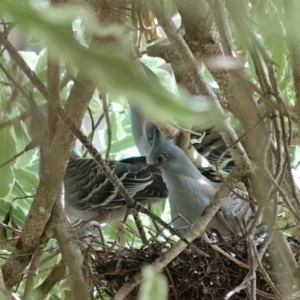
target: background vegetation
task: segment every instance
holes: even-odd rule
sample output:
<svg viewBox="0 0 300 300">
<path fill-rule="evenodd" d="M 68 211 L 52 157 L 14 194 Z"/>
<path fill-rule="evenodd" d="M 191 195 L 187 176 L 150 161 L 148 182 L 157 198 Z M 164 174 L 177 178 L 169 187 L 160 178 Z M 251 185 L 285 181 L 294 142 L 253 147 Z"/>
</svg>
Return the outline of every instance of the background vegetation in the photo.
<svg viewBox="0 0 300 300">
<path fill-rule="evenodd" d="M 283 261 L 295 282 L 280 284 L 280 280 L 272 279 L 278 291 L 277 299 L 294 296 L 300 285 L 298 264 L 282 234 L 299 238 L 299 184 L 300 44 L 298 25 L 300 18 L 299 3 L 295 0 L 231 0 L 221 1 L 191 0 L 179 1 L 138 0 L 126 1 L 86 0 L 78 1 L 54 0 L 49 2 L 1 0 L 2 29 L 0 35 L 1 52 L 0 63 L 0 222 L 2 278 L 1 291 L 8 294 L 5 286 L 23 297 L 58 299 L 87 299 L 87 292 L 82 288 L 81 257 L 73 243 L 68 243 L 67 225 L 59 205 L 54 205 L 61 183 L 68 156 L 72 147 L 74 128 L 78 127 L 88 136 L 102 156 L 117 160 L 138 155 L 131 133 L 127 98 L 140 103 L 146 112 L 157 120 L 176 120 L 181 127 L 188 127 L 192 121 L 200 125 L 211 122 L 219 128 L 236 164 L 235 170 L 227 180 L 229 186 L 243 180 L 249 190 L 250 196 L 262 205 L 266 199 L 272 199 L 274 205 L 262 214 L 271 229 L 277 225 L 285 230 L 275 230 L 271 236 Z M 30 148 L 29 127 L 29 106 L 26 98 L 32 92 L 37 105 L 48 104 L 52 141 L 49 172 L 39 181 L 38 170 L 38 149 Z M 160 271 L 167 263 L 145 270 L 146 283 L 142 288 L 140 299 L 153 299 L 157 293 L 164 300 L 167 286 L 164 276 L 156 277 L 153 270 Z M 122 238 L 138 249 L 142 244 L 134 219 L 131 215 L 126 223 Z M 154 71 L 165 88 L 152 86 L 138 64 L 138 58 Z M 119 224 L 112 223 L 102 227 L 107 244 L 115 242 Z M 153 212 L 165 221 L 170 221 L 168 202 L 162 202 L 152 207 Z M 249 262 L 250 270 L 243 287 L 249 289 L 248 297 L 255 299 L 256 290 L 247 286 L 260 263 Z M 178 141 L 197 165 L 201 157 L 193 158 L 187 131 Z M 56 128 L 58 116 L 66 121 L 65 112 L 72 118 L 73 133 L 61 121 Z M 143 225 L 155 229 L 151 218 L 141 214 Z M 282 214 L 275 226 L 270 211 L 275 208 Z M 162 126 L 171 137 L 178 129 L 162 122 Z M 87 151 L 77 140 L 76 148 L 82 155 Z M 223 121 L 224 109 L 230 114 L 230 123 Z M 90 297 L 100 297 L 97 290 L 91 288 Z M 231 126 L 242 133 L 239 140 Z M 65 268 L 60 268 L 64 264 L 68 265 L 67 280 Z M 61 274 L 56 277 L 54 270 Z"/>
</svg>

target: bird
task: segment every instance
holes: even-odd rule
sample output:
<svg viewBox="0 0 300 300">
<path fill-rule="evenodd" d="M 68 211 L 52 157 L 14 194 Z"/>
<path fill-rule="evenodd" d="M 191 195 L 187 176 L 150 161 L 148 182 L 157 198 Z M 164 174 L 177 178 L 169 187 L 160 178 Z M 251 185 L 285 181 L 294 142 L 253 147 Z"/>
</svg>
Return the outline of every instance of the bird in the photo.
<svg viewBox="0 0 300 300">
<path fill-rule="evenodd" d="M 68 216 L 72 216 L 84 221 L 95 220 L 101 223 L 109 221 L 120 220 L 125 216 L 127 209 L 126 201 L 102 171 L 100 167 L 93 158 L 86 158 L 82 157 L 73 151 L 69 160 L 64 177 L 65 203 L 65 209 Z M 143 204 L 152 204 L 168 196 L 168 191 L 160 175 L 154 174 L 145 174 L 137 176 L 138 172 L 147 165 L 146 161 L 146 157 L 131 157 L 126 159 L 118 161 L 108 160 L 106 162 L 125 187 L 130 195 L 134 200 Z"/>
<path fill-rule="evenodd" d="M 221 183 L 213 182 L 203 175 L 193 164 L 183 151 L 171 140 L 167 140 L 163 138 L 158 129 L 154 130 L 152 147 L 147 157 L 147 162 L 149 166 L 149 170 L 158 169 L 169 191 L 169 200 L 173 225 L 177 229 L 183 232 L 201 216 L 218 190 Z M 229 195 L 220 207 L 221 211 L 213 217 L 206 229 L 210 231 L 215 228 L 223 237 L 231 237 L 243 234 L 243 224 L 250 224 L 252 213 L 252 209 L 250 203 L 241 199 L 238 195 L 246 199 L 247 195 L 243 190 L 236 188 Z"/>
<path fill-rule="evenodd" d="M 227 147 L 220 133 L 213 124 L 213 122 L 208 122 L 199 126 L 191 128 L 194 133 L 191 134 L 191 141 L 193 141 L 193 145 L 198 152 L 207 159 L 212 166 L 218 165 L 218 168 L 226 172 L 231 172 L 235 166 L 233 159 L 229 151 L 227 151 Z M 151 148 L 152 142 L 152 134 L 156 125 L 149 121 L 132 99 L 128 100 L 130 115 L 131 129 L 134 141 L 140 155 L 147 156 Z M 148 77 L 150 84 L 157 85 L 162 85 L 154 72 L 142 62 L 140 62 L 143 69 Z M 202 137 L 199 139 L 199 134 Z"/>
<path fill-rule="evenodd" d="M 82 157 L 73 149 L 69 159 L 63 181 L 64 191 L 64 205 L 66 213 L 69 217 L 74 217 L 83 221 L 96 220 L 102 223 L 121 219 L 125 216 L 127 209 L 127 205 L 125 200 L 110 181 L 105 175 L 100 167 L 94 159 Z M 110 160 L 106 160 L 107 163 L 122 183 L 134 200 L 143 204 L 151 204 L 167 197 L 168 191 L 160 175 L 152 174 L 144 174 L 140 176 L 136 176 L 137 172 L 142 168 L 147 166 L 146 157 L 131 157 L 120 161 Z M 31 116 L 31 120 L 28 132 L 31 139 L 31 144 L 39 148 L 39 176 L 41 176 L 46 156 L 49 150 L 47 119 L 47 115 L 44 109 L 36 105 L 34 99 L 29 98 Z"/>
</svg>

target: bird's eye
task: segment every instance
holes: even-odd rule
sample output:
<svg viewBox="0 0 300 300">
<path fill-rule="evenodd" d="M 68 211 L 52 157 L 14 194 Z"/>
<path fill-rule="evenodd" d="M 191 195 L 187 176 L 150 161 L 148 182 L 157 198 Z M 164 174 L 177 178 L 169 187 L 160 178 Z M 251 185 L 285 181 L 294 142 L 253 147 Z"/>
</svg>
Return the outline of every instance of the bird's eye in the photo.
<svg viewBox="0 0 300 300">
<path fill-rule="evenodd" d="M 155 159 L 155 163 L 158 164 L 162 164 L 166 162 L 166 157 L 164 155 L 160 154 L 158 154 Z"/>
</svg>

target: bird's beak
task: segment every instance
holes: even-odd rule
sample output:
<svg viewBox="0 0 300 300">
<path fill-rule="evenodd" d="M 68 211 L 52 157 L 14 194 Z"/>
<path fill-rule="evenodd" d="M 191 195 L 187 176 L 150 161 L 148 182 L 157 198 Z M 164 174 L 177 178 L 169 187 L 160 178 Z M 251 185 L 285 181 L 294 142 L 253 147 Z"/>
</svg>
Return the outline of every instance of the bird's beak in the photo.
<svg viewBox="0 0 300 300">
<path fill-rule="evenodd" d="M 148 165 L 144 167 L 141 170 L 136 173 L 136 178 L 143 176 L 143 175 L 151 173 L 152 174 L 156 174 L 161 175 L 161 173 L 160 169 L 153 165 Z"/>
</svg>

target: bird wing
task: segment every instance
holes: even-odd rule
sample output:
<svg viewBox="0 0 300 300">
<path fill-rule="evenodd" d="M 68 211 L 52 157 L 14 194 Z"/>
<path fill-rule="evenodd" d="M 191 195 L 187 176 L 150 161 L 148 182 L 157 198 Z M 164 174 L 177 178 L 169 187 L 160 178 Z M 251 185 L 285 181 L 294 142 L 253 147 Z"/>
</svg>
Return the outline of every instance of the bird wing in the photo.
<svg viewBox="0 0 300 300">
<path fill-rule="evenodd" d="M 93 159 L 76 156 L 71 158 L 67 168 L 64 180 L 65 192 L 65 199 L 66 203 L 76 209 L 82 210 L 99 209 L 103 208 L 108 209 L 114 209 L 126 205 L 124 198 L 105 175 L 99 166 Z M 136 177 L 137 172 L 145 165 L 142 158 L 130 158 L 122 162 L 112 161 L 108 161 L 109 166 L 122 183 L 130 195 L 137 201 L 147 200 L 149 198 L 165 198 L 167 194 L 167 189 L 162 180 L 161 177 L 150 174 L 143 174 L 142 176 Z"/>
</svg>

